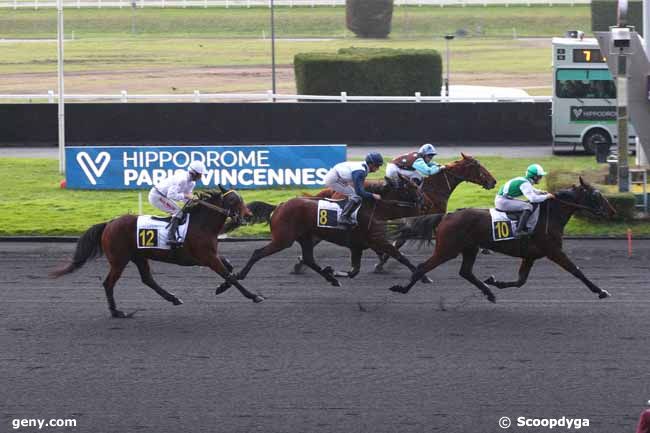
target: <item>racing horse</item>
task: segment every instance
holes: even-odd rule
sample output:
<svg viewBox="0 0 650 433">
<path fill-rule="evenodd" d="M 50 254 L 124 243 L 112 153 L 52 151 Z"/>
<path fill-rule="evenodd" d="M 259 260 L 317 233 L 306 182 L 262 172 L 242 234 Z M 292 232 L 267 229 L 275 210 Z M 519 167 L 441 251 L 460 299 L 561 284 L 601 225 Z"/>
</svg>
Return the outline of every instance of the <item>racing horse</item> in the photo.
<svg viewBox="0 0 650 433">
<path fill-rule="evenodd" d="M 300 197 L 294 198 L 278 206 L 271 216 L 271 242 L 262 248 L 255 250 L 249 260 L 237 275 L 238 280 L 243 280 L 256 262 L 263 258 L 276 253 L 289 247 L 296 241 L 301 245 L 304 263 L 319 274 L 334 286 L 340 286 L 331 267 L 322 268 L 314 261 L 313 250 L 315 241 L 322 239 L 351 249 L 353 269 L 358 273 L 363 249 L 372 248 L 375 252 L 389 254 L 414 272 L 415 266 L 386 240 L 384 220 L 413 214 L 420 205 L 421 199 L 417 186 L 408 180 L 396 182 L 387 178 L 385 184 L 369 183 L 367 188 L 369 192 L 379 194 L 383 199 L 375 201 L 364 200 L 357 214 L 358 225 L 350 229 L 324 228 L 318 226 L 318 201 L 313 197 Z M 226 280 L 217 291 L 221 292 L 227 290 L 231 282 Z"/>
<path fill-rule="evenodd" d="M 435 214 L 446 213 L 449 199 L 457 186 L 463 182 L 474 183 L 488 190 L 494 188 L 497 182 L 490 172 L 476 159 L 461 152 L 461 159 L 452 162 L 447 164 L 447 169 L 425 178 L 421 188 L 425 203 L 420 210 L 420 214 Z M 318 193 L 315 197 L 328 198 L 343 198 L 340 194 L 328 188 Z M 391 256 L 387 254 L 378 254 L 379 262 L 375 266 L 375 272 L 379 273 L 383 271 L 383 267 Z M 294 273 L 300 273 L 303 261 L 300 257 L 298 262 L 294 267 Z M 405 240 L 399 239 L 393 244 L 398 250 L 404 245 Z M 414 214 L 404 216 L 416 216 Z"/>
<path fill-rule="evenodd" d="M 51 277 L 56 278 L 73 272 L 80 268 L 91 258 L 105 254 L 110 266 L 109 272 L 103 283 L 111 315 L 117 318 L 131 317 L 117 309 L 113 293 L 114 287 L 128 263 L 132 261 L 137 267 L 143 283 L 150 287 L 163 298 L 175 305 L 183 304 L 178 297 L 159 286 L 153 278 L 149 264 L 149 259 L 186 266 L 202 266 L 209 267 L 227 281 L 236 286 L 245 297 L 257 303 L 265 299 L 260 295 L 251 293 L 240 284 L 231 272 L 232 267 L 217 254 L 218 241 L 217 237 L 223 227 L 227 217 L 237 220 L 249 214 L 243 200 L 235 190 L 226 190 L 220 186 L 216 189 L 198 192 L 195 199 L 188 202 L 184 208 L 190 219 L 185 240 L 182 247 L 173 249 L 139 249 L 137 245 L 137 215 L 124 215 L 110 221 L 94 225 L 79 238 L 72 261 L 50 273 Z"/>
<path fill-rule="evenodd" d="M 580 185 L 555 193 L 555 199 L 547 200 L 540 205 L 538 221 L 530 238 L 494 241 L 492 235 L 492 224 L 489 210 L 468 208 L 444 215 L 430 215 L 417 218 L 414 224 L 407 228 L 403 228 L 402 234 L 419 239 L 430 240 L 437 225 L 435 248 L 432 257 L 418 265 L 407 286 L 394 285 L 389 290 L 406 294 L 422 276 L 444 263 L 462 254 L 462 264 L 459 274 L 478 288 L 490 302 L 496 302 L 496 297 L 487 285 L 501 289 L 509 287 L 519 287 L 524 286 L 535 260 L 546 257 L 582 281 L 592 292 L 597 294 L 602 299 L 611 295 L 591 282 L 569 258 L 562 249 L 562 240 L 564 228 L 576 210 L 583 210 L 605 218 L 610 218 L 615 214 L 615 210 L 601 193 L 586 182 L 580 177 Z M 518 279 L 514 281 L 498 281 L 494 275 L 481 282 L 472 272 L 479 248 L 486 248 L 506 255 L 522 258 Z"/>
</svg>

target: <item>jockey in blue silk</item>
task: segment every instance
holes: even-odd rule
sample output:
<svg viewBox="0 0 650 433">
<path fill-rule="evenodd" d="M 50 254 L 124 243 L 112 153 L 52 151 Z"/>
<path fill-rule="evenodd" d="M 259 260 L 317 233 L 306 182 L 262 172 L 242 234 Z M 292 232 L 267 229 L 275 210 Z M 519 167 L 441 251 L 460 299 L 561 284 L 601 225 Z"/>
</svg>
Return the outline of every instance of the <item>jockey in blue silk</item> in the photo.
<svg viewBox="0 0 650 433">
<path fill-rule="evenodd" d="M 377 171 L 383 163 L 383 158 L 380 153 L 372 152 L 366 156 L 365 161 L 361 162 L 353 161 L 348 161 L 337 164 L 327 173 L 324 179 L 326 187 L 347 196 L 349 200 L 343 209 L 339 218 L 339 224 L 346 225 L 354 225 L 351 216 L 361 203 L 362 199 L 377 200 L 381 199 L 380 195 L 371 193 L 365 190 L 364 185 L 365 180 L 368 174 Z"/>
<path fill-rule="evenodd" d="M 193 198 L 192 193 L 196 183 L 207 170 L 203 162 L 197 160 L 190 163 L 186 172 L 178 172 L 172 176 L 169 176 L 160 182 L 151 189 L 148 198 L 150 203 L 155 207 L 171 215 L 172 216 L 169 227 L 168 238 L 168 244 L 174 246 L 179 246 L 180 242 L 177 235 L 177 229 L 180 222 L 183 218 L 183 211 L 176 201 L 184 203 Z"/>
<path fill-rule="evenodd" d="M 433 159 L 437 153 L 435 147 L 428 143 L 421 146 L 418 152 L 414 152 L 402 155 L 395 158 L 387 164 L 386 171 L 386 176 L 393 179 L 397 179 L 400 174 L 405 177 L 416 182 L 418 184 L 422 184 L 424 177 L 434 175 L 446 169 L 446 166 L 436 163 Z"/>
<path fill-rule="evenodd" d="M 532 164 L 528 167 L 524 177 L 517 177 L 510 180 L 503 185 L 499 190 L 495 198 L 495 209 L 502 211 L 521 211 L 515 235 L 517 237 L 521 237 L 528 234 L 526 226 L 529 218 L 533 211 L 533 204 L 541 203 L 549 199 L 555 198 L 553 194 L 537 190 L 532 186 L 539 183 L 543 176 L 547 174 L 539 164 Z M 528 202 L 521 200 L 522 197 L 528 200 Z"/>
</svg>

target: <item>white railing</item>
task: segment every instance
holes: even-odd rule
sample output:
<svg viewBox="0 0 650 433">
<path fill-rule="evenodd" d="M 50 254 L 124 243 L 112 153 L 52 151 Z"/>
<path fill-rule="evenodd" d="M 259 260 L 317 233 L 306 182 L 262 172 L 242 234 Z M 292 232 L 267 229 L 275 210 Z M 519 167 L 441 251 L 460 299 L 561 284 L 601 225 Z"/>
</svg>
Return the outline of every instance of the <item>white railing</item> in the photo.
<svg viewBox="0 0 650 433">
<path fill-rule="evenodd" d="M 257 7 L 271 7 L 271 0 L 62 0 L 65 8 L 118 8 L 133 7 L 142 8 L 147 7 L 152 8 L 223 7 L 227 8 L 234 7 L 244 8 Z M 501 5 L 505 6 L 560 5 L 590 4 L 592 0 L 395 0 L 395 6 L 476 6 Z M 32 9 L 55 8 L 57 4 L 57 0 L 0 0 L 0 8 L 28 8 Z M 274 6 L 293 7 L 340 6 L 345 6 L 345 0 L 274 0 Z"/>
<path fill-rule="evenodd" d="M 551 96 L 507 96 L 499 95 L 450 97 L 444 96 L 422 96 L 418 91 L 412 96 L 351 96 L 344 92 L 339 95 L 326 96 L 318 95 L 273 94 L 271 90 L 264 93 L 202 93 L 197 90 L 190 94 L 129 94 L 124 90 L 117 94 L 65 94 L 65 100 L 69 102 L 78 101 L 118 101 L 122 102 L 145 101 L 155 102 L 160 101 L 188 101 L 192 102 L 229 101 L 247 101 L 268 102 L 279 101 L 296 102 L 307 101 L 358 102 L 492 102 L 551 102 Z M 0 101 L 4 100 L 34 102 L 45 101 L 52 103 L 58 101 L 58 95 L 53 90 L 45 94 L 0 94 Z"/>
</svg>

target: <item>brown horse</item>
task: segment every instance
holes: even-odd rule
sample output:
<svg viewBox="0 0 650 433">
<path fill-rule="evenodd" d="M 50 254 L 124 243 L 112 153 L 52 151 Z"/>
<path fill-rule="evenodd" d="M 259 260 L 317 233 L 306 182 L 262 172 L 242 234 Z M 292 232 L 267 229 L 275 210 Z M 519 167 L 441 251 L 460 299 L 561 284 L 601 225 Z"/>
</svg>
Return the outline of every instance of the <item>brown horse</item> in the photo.
<svg viewBox="0 0 650 433">
<path fill-rule="evenodd" d="M 389 180 L 384 184 L 369 183 L 367 191 L 381 195 L 382 199 L 374 202 L 364 201 L 358 213 L 358 225 L 350 230 L 318 227 L 318 201 L 313 198 L 300 197 L 292 199 L 278 206 L 273 213 L 271 219 L 271 229 L 272 241 L 263 248 L 255 250 L 248 262 L 237 275 L 238 280 L 243 280 L 256 262 L 263 258 L 290 247 L 297 240 L 302 249 L 304 263 L 319 274 L 334 286 L 340 286 L 331 267 L 322 268 L 315 262 L 313 254 L 314 242 L 322 239 L 351 249 L 353 267 L 358 273 L 363 249 L 371 248 L 378 253 L 387 253 L 409 268 L 413 273 L 415 266 L 386 240 L 384 220 L 412 214 L 419 204 L 420 196 L 416 186 L 410 182 L 394 182 Z M 229 282 L 225 282 L 219 290 L 224 292 L 229 286 Z"/>
<path fill-rule="evenodd" d="M 456 187 L 463 182 L 470 182 L 481 186 L 485 189 L 493 189 L 497 182 L 488 170 L 476 159 L 461 152 L 461 159 L 447 164 L 447 169 L 436 174 L 425 178 L 421 190 L 425 202 L 419 213 L 424 214 L 433 214 L 446 213 L 449 199 Z M 328 188 L 318 193 L 315 197 L 328 198 L 344 198 L 339 194 Z M 383 266 L 391 256 L 387 254 L 378 254 L 379 263 L 375 265 L 375 272 L 379 273 L 383 271 Z M 294 273 L 300 273 L 302 266 L 302 257 L 294 267 Z M 404 240 L 399 239 L 393 244 L 398 250 L 405 244 Z M 416 216 L 415 209 L 412 214 L 404 216 Z"/>
<path fill-rule="evenodd" d="M 172 293 L 168 292 L 159 286 L 153 279 L 148 259 L 186 266 L 206 266 L 237 287 L 244 296 L 256 302 L 264 301 L 264 297 L 249 292 L 238 282 L 231 272 L 232 268 L 217 255 L 218 236 L 228 216 L 236 220 L 249 214 L 242 198 L 233 190 L 227 191 L 220 186 L 218 190 L 199 192 L 196 200 L 189 202 L 185 209 L 190 216 L 185 242 L 180 248 L 168 250 L 162 249 L 138 249 L 137 244 L 137 215 L 124 215 L 108 222 L 101 223 L 93 226 L 80 237 L 72 260 L 67 265 L 49 274 L 54 278 L 71 273 L 82 267 L 86 261 L 104 253 L 111 268 L 103 283 L 111 315 L 118 318 L 130 317 L 133 313 L 126 315 L 116 307 L 113 290 L 124 269 L 130 261 L 134 262 L 138 269 L 143 283 L 150 287 L 163 298 L 175 305 L 179 305 L 183 302 Z"/>
<path fill-rule="evenodd" d="M 430 239 L 437 225 L 435 249 L 432 256 L 424 262 L 419 264 L 408 285 L 404 287 L 397 285 L 390 288 L 393 292 L 407 293 L 423 275 L 445 262 L 462 254 L 463 260 L 459 274 L 477 287 L 493 303 L 496 299 L 488 284 L 501 289 L 508 287 L 520 287 L 526 282 L 534 261 L 545 256 L 579 279 L 593 292 L 598 294 L 600 298 L 608 297 L 609 293 L 592 283 L 567 256 L 562 249 L 562 240 L 564 227 L 576 210 L 582 209 L 603 217 L 612 217 L 616 212 L 602 194 L 580 178 L 580 184 L 569 189 L 560 191 L 555 194 L 556 198 L 544 202 L 541 206 L 537 225 L 531 237 L 513 240 L 493 241 L 491 219 L 489 210 L 468 208 L 444 215 L 431 215 L 417 218 L 413 226 L 401 229 L 401 234 L 418 239 Z M 473 267 L 480 247 L 511 256 L 522 258 L 518 280 L 510 282 L 499 281 L 493 276 L 481 282 L 473 273 Z"/>
</svg>

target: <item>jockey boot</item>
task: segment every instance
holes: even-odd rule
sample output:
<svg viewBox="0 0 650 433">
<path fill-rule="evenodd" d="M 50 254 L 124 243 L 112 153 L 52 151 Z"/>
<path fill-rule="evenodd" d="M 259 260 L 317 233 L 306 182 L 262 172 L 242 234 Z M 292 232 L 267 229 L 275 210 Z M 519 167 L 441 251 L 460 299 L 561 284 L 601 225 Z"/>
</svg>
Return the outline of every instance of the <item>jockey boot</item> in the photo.
<svg viewBox="0 0 650 433">
<path fill-rule="evenodd" d="M 354 226 L 355 224 L 351 217 L 351 216 L 361 202 L 361 198 L 350 198 L 348 202 L 347 202 L 342 210 L 338 220 L 338 223 L 342 225 Z"/>
<path fill-rule="evenodd" d="M 180 247 L 181 243 L 178 238 L 178 232 L 177 234 L 179 224 L 181 220 L 181 217 L 172 216 L 169 224 L 168 237 L 167 244 L 174 248 L 175 247 Z"/>
<path fill-rule="evenodd" d="M 530 210 L 523 210 L 519 218 L 515 235 L 516 238 L 520 238 L 524 236 L 528 236 L 529 234 L 526 227 L 530 216 L 533 212 Z"/>
</svg>

